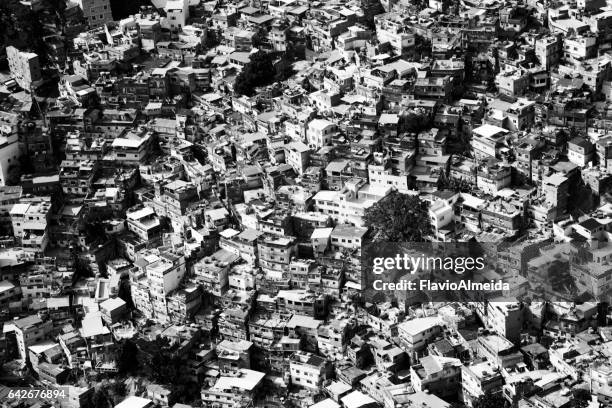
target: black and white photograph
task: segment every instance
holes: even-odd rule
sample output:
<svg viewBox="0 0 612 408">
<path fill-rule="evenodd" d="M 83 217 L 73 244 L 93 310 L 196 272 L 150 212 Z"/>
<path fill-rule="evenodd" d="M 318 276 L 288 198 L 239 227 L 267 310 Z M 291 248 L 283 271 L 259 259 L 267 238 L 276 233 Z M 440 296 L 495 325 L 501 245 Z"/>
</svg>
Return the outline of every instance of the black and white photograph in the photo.
<svg viewBox="0 0 612 408">
<path fill-rule="evenodd" d="M 612 0 L 0 0 L 0 408 L 612 408 Z"/>
</svg>

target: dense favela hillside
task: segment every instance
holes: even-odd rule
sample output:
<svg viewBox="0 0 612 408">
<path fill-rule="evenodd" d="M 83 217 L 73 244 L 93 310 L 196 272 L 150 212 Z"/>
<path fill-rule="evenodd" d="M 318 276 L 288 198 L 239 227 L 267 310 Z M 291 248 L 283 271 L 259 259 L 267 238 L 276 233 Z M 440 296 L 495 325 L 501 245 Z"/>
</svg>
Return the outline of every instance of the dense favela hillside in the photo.
<svg viewBox="0 0 612 408">
<path fill-rule="evenodd" d="M 612 405 L 612 182 L 612 6 L 605 1 L 381 0 L 241 0 L 4 0 L 0 4 L 0 399 L 4 407 L 169 408 L 604 408 Z"/>
</svg>

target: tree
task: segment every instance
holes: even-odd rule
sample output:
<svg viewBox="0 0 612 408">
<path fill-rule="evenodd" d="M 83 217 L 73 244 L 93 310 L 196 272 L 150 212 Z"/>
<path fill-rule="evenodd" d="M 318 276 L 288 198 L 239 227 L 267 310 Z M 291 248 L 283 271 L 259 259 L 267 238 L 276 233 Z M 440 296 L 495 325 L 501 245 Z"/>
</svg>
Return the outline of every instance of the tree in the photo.
<svg viewBox="0 0 612 408">
<path fill-rule="evenodd" d="M 18 162 L 14 164 L 9 166 L 8 171 L 8 175 L 6 180 L 6 184 L 11 186 L 16 185 L 20 185 L 22 175 L 36 172 L 32 163 L 29 155 L 23 155 L 18 158 Z"/>
<path fill-rule="evenodd" d="M 201 391 L 201 387 L 196 382 L 189 380 L 183 381 L 177 384 L 172 386 L 172 389 L 177 396 L 175 402 L 178 402 L 188 404 L 200 399 Z"/>
<path fill-rule="evenodd" d="M 120 279 L 118 291 L 118 297 L 126 302 L 128 308 L 131 310 L 136 309 L 131 295 L 131 286 L 130 281 L 129 274 L 125 273 L 127 274 L 122 274 Z"/>
<path fill-rule="evenodd" d="M 135 14 L 139 11 L 141 6 L 150 6 L 150 0 L 132 0 L 128 1 L 122 0 L 111 0 L 110 3 L 114 21 L 116 21 L 127 17 Z"/>
<path fill-rule="evenodd" d="M 363 10 L 367 10 L 364 14 L 364 18 L 362 21 L 368 28 L 373 29 L 375 28 L 374 16 L 386 12 L 380 0 L 361 0 L 360 4 Z"/>
<path fill-rule="evenodd" d="M 268 85 L 273 82 L 275 70 L 272 61 L 272 56 L 264 52 L 260 51 L 250 56 L 250 62 L 245 65 L 240 73 L 235 80 L 234 89 L 235 92 L 241 95 L 252 96 L 254 93 L 256 87 Z"/>
<path fill-rule="evenodd" d="M 429 205 L 427 202 L 420 200 L 417 196 L 407 195 L 394 191 L 366 210 L 364 217 L 365 225 L 371 229 L 374 235 L 374 242 L 388 241 L 393 242 L 422 242 L 432 231 L 428 213 Z"/>
<path fill-rule="evenodd" d="M 610 305 L 608 302 L 603 301 L 598 303 L 597 310 L 597 320 L 598 326 L 607 326 L 608 316 L 607 318 Z"/>
<path fill-rule="evenodd" d="M 84 259 L 77 255 L 74 266 L 74 276 L 78 278 L 89 277 L 95 276 L 90 263 Z"/>
<path fill-rule="evenodd" d="M 405 113 L 402 119 L 402 130 L 413 133 L 418 133 L 424 130 L 429 129 L 433 126 L 432 119 L 424 110 L 420 109 L 415 109 Z"/>
<path fill-rule="evenodd" d="M 415 57 L 419 60 L 426 56 L 430 54 L 432 49 L 431 42 L 424 37 L 416 33 L 415 38 Z"/>
<path fill-rule="evenodd" d="M 118 380 L 116 381 L 115 381 L 112 387 L 113 392 L 115 396 L 124 397 L 126 396 L 127 392 L 127 388 L 125 382 Z"/>
<path fill-rule="evenodd" d="M 6 185 L 10 186 L 14 186 L 18 185 L 21 181 L 21 177 L 23 174 L 23 172 L 19 165 L 11 165 L 8 169 L 8 174 L 6 180 Z"/>
<path fill-rule="evenodd" d="M 106 241 L 107 239 L 106 233 L 106 229 L 105 225 L 101 222 L 96 220 L 95 221 L 86 221 L 82 233 L 88 237 L 91 241 L 95 241 L 99 240 L 102 241 Z"/>
<path fill-rule="evenodd" d="M 274 79 L 278 82 L 283 81 L 291 77 L 294 73 L 293 68 L 291 63 L 286 56 L 282 56 L 284 57 L 277 63 L 275 68 L 276 74 Z"/>
<path fill-rule="evenodd" d="M 586 389 L 582 388 L 578 388 L 573 390 L 572 396 L 570 404 L 570 407 L 575 408 L 587 408 L 591 400 L 591 393 Z"/>
<path fill-rule="evenodd" d="M 452 178 L 448 178 L 440 183 L 439 188 L 441 190 L 451 190 L 457 192 L 468 192 L 472 191 L 473 186 L 468 180 Z"/>
<path fill-rule="evenodd" d="M 220 40 L 218 34 L 217 36 L 217 32 L 211 29 L 206 32 L 205 43 L 204 42 L 205 49 L 210 49 L 215 47 L 220 44 Z"/>
<path fill-rule="evenodd" d="M 120 350 L 118 354 L 119 358 L 118 364 L 118 368 L 120 373 L 132 373 L 138 369 L 139 363 L 137 356 L 139 351 L 137 346 L 131 339 L 126 339 L 120 346 Z"/>
<path fill-rule="evenodd" d="M 473 408 L 509 408 L 510 405 L 506 399 L 500 394 L 492 394 L 488 393 L 481 396 L 476 400 L 475 400 L 473 404 Z"/>
<path fill-rule="evenodd" d="M 93 408 L 109 408 L 112 406 L 109 402 L 109 396 L 107 390 L 103 387 L 96 388 L 93 395 L 92 394 L 90 406 Z"/>
<path fill-rule="evenodd" d="M 40 65 L 44 66 L 48 61 L 45 43 L 43 39 L 45 35 L 40 17 L 41 12 L 37 12 L 15 0 L 3 0 L 0 5 L 0 43 L 7 45 L 12 45 L 22 50 L 27 50 L 38 54 Z"/>
</svg>

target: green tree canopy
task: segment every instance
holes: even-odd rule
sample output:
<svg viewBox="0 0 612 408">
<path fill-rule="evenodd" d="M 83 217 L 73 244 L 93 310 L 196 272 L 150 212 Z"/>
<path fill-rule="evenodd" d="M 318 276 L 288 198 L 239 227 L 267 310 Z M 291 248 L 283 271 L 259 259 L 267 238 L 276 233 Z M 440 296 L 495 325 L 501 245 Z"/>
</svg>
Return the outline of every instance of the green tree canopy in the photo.
<svg viewBox="0 0 612 408">
<path fill-rule="evenodd" d="M 420 200 L 418 196 L 407 195 L 394 191 L 366 210 L 364 218 L 366 226 L 370 228 L 374 235 L 374 240 L 378 242 L 386 241 L 395 242 L 422 242 L 432 231 L 428 213 L 429 206 L 428 202 Z"/>
</svg>

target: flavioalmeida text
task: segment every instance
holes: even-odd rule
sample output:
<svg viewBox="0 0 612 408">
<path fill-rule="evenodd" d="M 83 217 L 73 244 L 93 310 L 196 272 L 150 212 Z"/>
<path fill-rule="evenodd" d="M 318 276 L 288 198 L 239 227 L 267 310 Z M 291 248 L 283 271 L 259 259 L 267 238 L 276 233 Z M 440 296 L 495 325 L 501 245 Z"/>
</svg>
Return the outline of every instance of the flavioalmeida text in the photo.
<svg viewBox="0 0 612 408">
<path fill-rule="evenodd" d="M 427 279 L 419 280 L 401 280 L 397 282 L 384 282 L 381 280 L 375 280 L 372 287 L 376 290 L 385 290 L 408 291 L 418 290 L 425 291 L 457 291 L 461 290 L 470 291 L 506 291 L 510 289 L 509 284 L 500 280 L 480 281 L 476 282 L 471 280 L 452 281 L 448 280 L 444 281 L 434 281 Z"/>
</svg>

